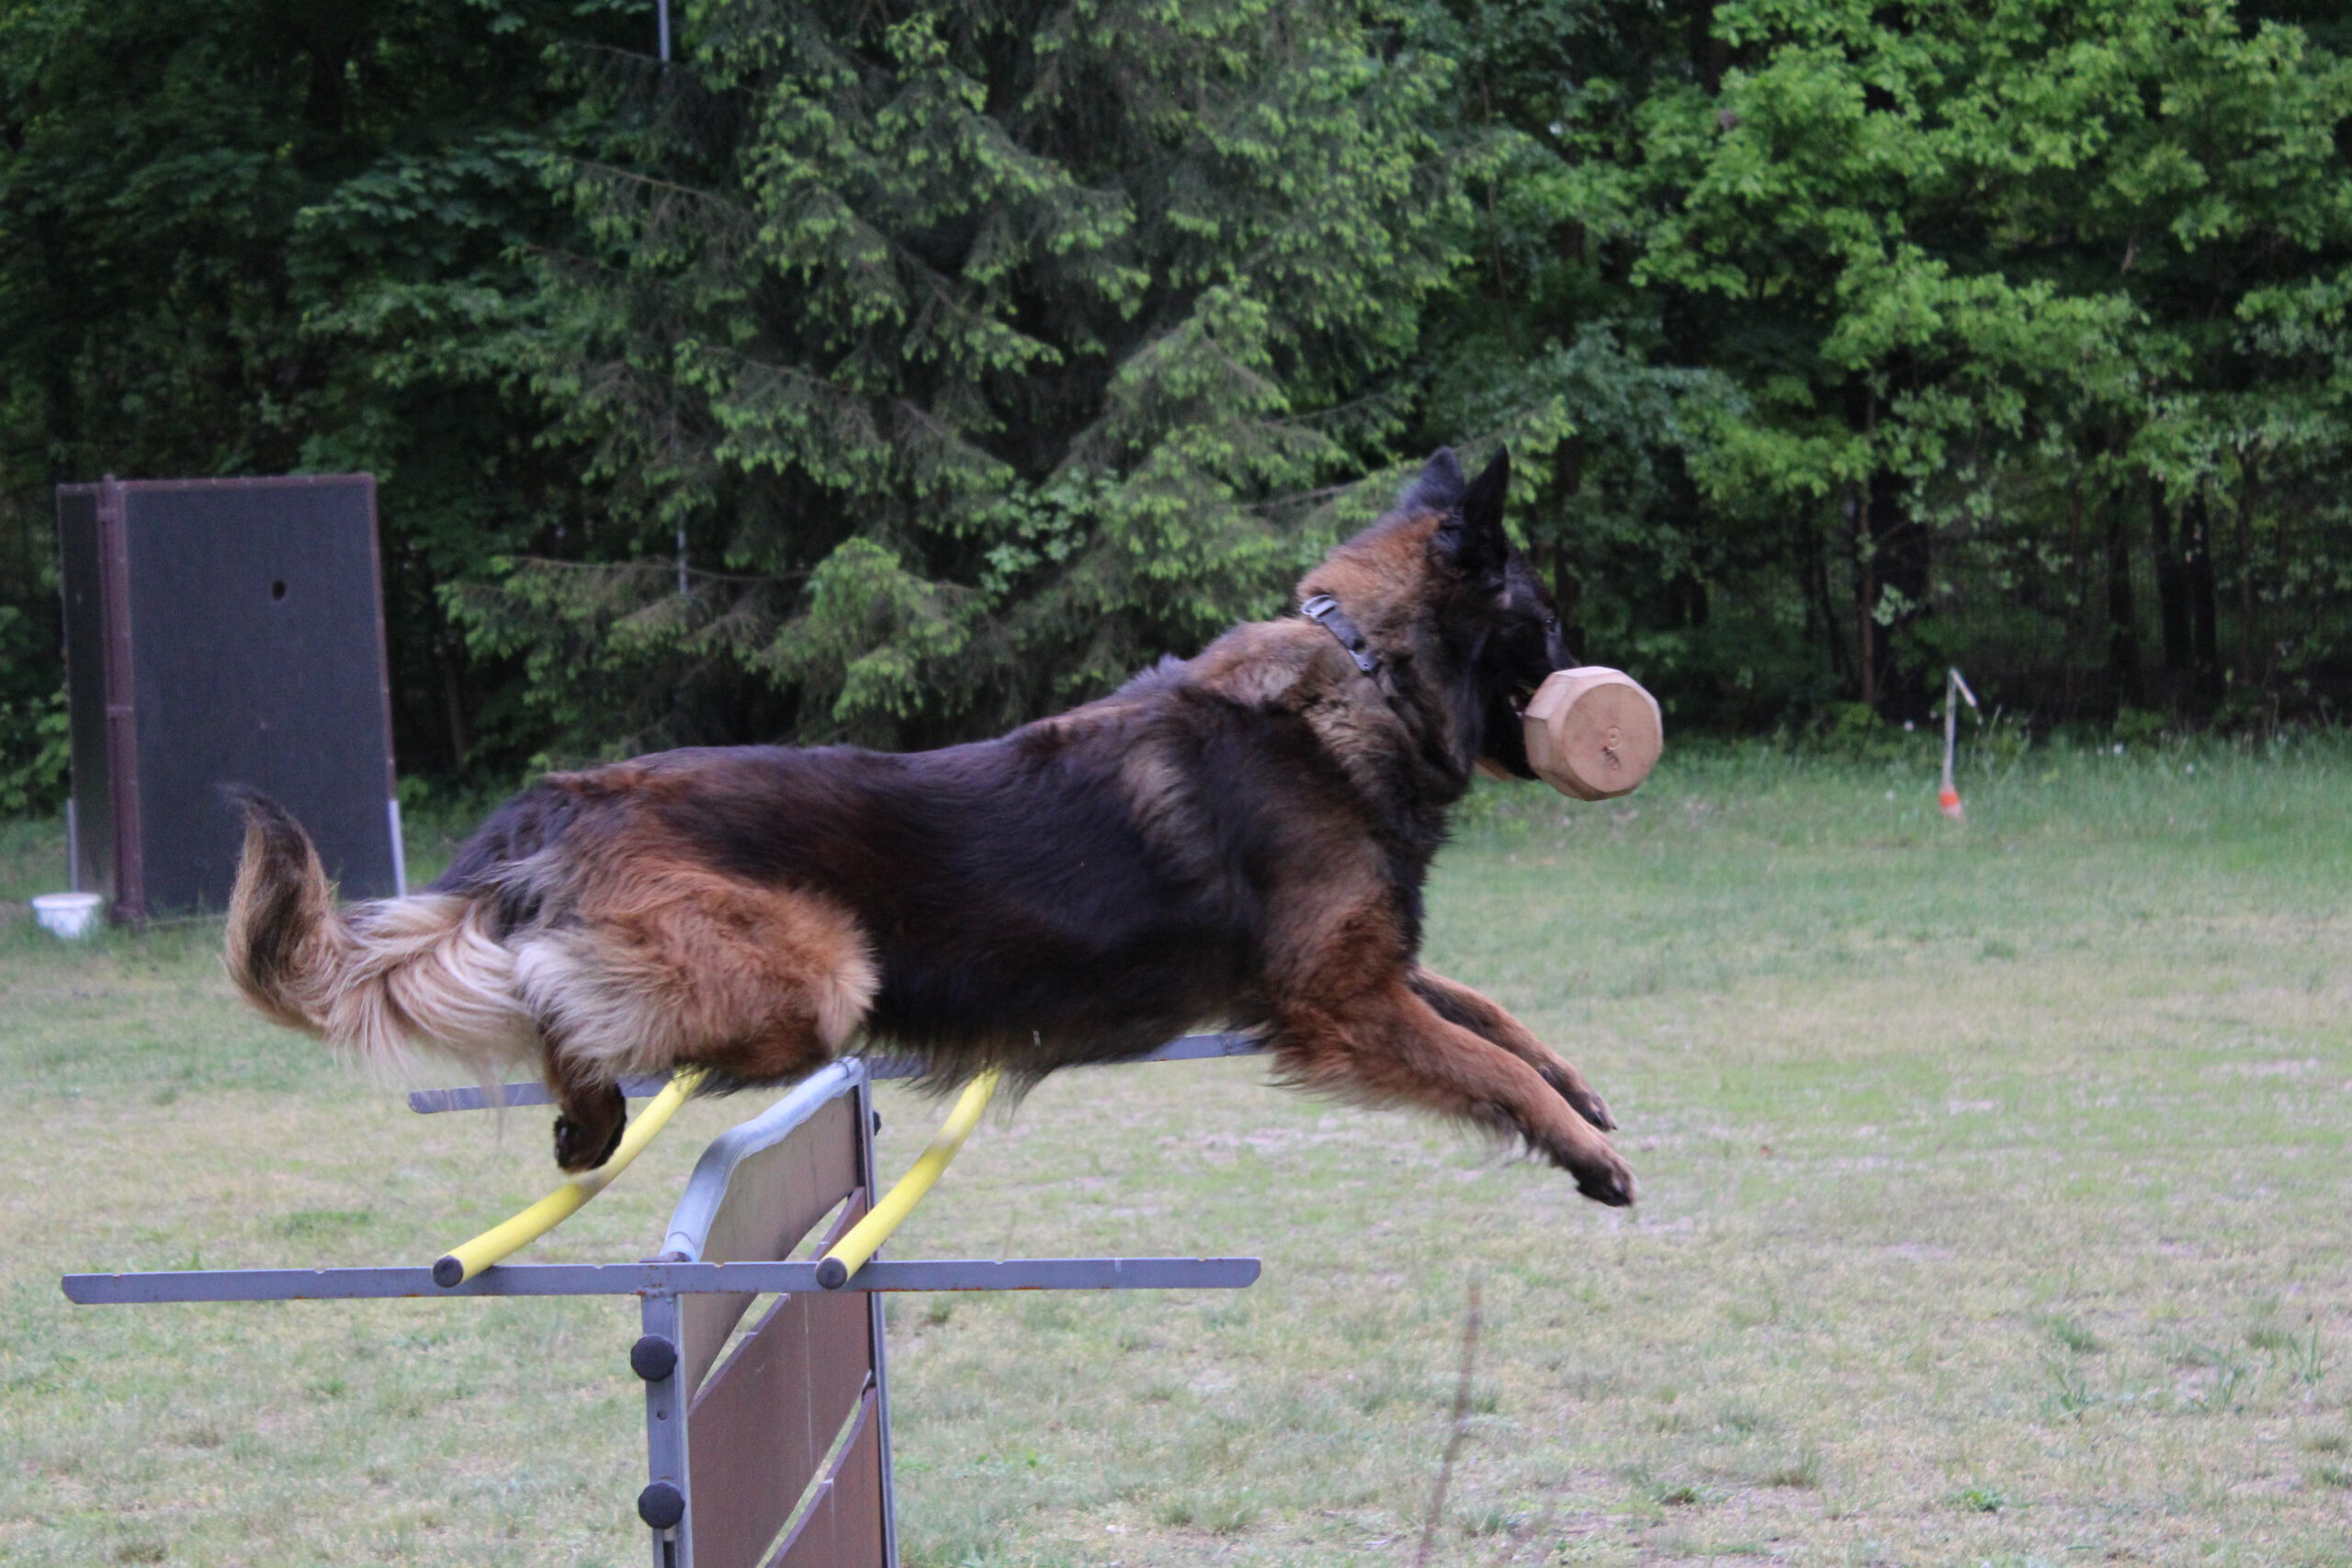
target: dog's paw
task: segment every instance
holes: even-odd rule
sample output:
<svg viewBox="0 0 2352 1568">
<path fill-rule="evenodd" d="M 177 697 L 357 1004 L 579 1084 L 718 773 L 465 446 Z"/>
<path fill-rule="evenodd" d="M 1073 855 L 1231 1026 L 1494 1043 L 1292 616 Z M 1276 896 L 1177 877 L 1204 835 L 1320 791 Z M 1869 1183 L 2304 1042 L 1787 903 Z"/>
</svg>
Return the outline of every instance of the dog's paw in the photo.
<svg viewBox="0 0 2352 1568">
<path fill-rule="evenodd" d="M 578 1119 L 569 1114 L 559 1115 L 553 1125 L 554 1158 L 560 1168 L 571 1174 L 594 1169 L 605 1163 L 618 1146 L 626 1127 L 626 1100 L 617 1088 L 611 1089 L 608 1100 L 594 1108 L 598 1113 L 592 1119 Z"/>
<path fill-rule="evenodd" d="M 1637 1190 L 1634 1174 L 1613 1146 L 1587 1122 L 1553 1110 L 1544 1116 L 1540 1124 L 1527 1131 L 1531 1150 L 1573 1176 L 1581 1193 L 1591 1200 L 1615 1207 L 1630 1206 L 1636 1201 Z"/>
<path fill-rule="evenodd" d="M 1568 1123 L 1577 1130 L 1571 1138 L 1544 1140 L 1537 1146 L 1556 1167 L 1572 1174 L 1583 1196 L 1611 1207 L 1627 1207 L 1636 1201 L 1637 1189 L 1632 1170 L 1605 1140 L 1577 1123 Z"/>
<path fill-rule="evenodd" d="M 1571 1073 L 1556 1068 L 1542 1069 L 1542 1076 L 1570 1107 L 1589 1124 L 1603 1132 L 1615 1131 L 1618 1125 L 1605 1100 L 1596 1092 Z"/>
<path fill-rule="evenodd" d="M 1611 1154 L 1606 1161 L 1589 1160 L 1581 1163 L 1574 1171 L 1579 1191 L 1589 1199 L 1612 1207 L 1627 1207 L 1637 1201 L 1637 1187 L 1631 1168 Z"/>
<path fill-rule="evenodd" d="M 620 1141 L 622 1128 L 591 1129 L 568 1117 L 559 1117 L 553 1125 L 554 1159 L 560 1169 L 570 1173 L 577 1173 L 594 1169 L 605 1163 Z"/>
</svg>

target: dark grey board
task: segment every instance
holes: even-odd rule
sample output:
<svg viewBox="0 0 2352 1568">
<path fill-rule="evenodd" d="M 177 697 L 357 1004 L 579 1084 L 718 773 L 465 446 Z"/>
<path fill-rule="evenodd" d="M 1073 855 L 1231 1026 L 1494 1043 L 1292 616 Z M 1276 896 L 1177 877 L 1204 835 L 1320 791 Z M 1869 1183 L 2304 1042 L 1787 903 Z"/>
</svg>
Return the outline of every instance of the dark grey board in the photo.
<svg viewBox="0 0 2352 1568">
<path fill-rule="evenodd" d="M 231 890 L 242 834 L 220 793 L 226 784 L 255 785 L 301 819 L 346 897 L 389 896 L 401 883 L 390 803 L 393 787 L 372 477 L 353 475 L 226 480 L 127 481 L 60 489 L 59 512 L 74 726 L 77 818 L 83 841 L 111 840 L 108 848 L 84 852 L 87 886 L 110 893 L 121 919 L 222 908 Z M 102 740 L 84 741 L 92 706 L 103 710 Z M 96 680 L 84 678 L 91 647 L 104 666 Z"/>
</svg>

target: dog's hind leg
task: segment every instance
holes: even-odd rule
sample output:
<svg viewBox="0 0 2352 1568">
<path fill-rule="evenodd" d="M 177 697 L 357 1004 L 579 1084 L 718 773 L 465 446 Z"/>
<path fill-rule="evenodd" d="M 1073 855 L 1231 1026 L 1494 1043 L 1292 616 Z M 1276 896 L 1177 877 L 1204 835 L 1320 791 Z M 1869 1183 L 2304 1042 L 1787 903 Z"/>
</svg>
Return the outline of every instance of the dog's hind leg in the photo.
<svg viewBox="0 0 2352 1568">
<path fill-rule="evenodd" d="M 1418 965 L 1408 978 L 1412 990 L 1445 1020 L 1471 1031 L 1532 1066 L 1571 1107 L 1594 1126 L 1606 1132 L 1618 1126 L 1606 1103 L 1575 1066 L 1544 1043 L 1504 1009 L 1481 993 Z"/>
<path fill-rule="evenodd" d="M 517 950 L 516 983 L 546 1041 L 549 1080 L 564 1110 L 557 1130 L 559 1163 L 568 1169 L 588 1168 L 607 1155 L 623 1109 L 616 1080 L 628 1074 L 700 1066 L 732 1085 L 786 1082 L 804 1077 L 835 1056 L 862 1023 L 877 983 L 864 936 L 850 915 L 826 900 L 791 889 L 760 886 L 689 863 L 639 858 L 579 901 L 577 922 L 544 931 Z"/>
<path fill-rule="evenodd" d="M 578 1062 L 550 1052 L 547 1065 L 547 1080 L 560 1110 L 553 1128 L 554 1155 L 559 1168 L 571 1173 L 594 1169 L 609 1159 L 622 1139 L 627 1117 L 626 1094 L 611 1078 L 582 1071 Z"/>
</svg>

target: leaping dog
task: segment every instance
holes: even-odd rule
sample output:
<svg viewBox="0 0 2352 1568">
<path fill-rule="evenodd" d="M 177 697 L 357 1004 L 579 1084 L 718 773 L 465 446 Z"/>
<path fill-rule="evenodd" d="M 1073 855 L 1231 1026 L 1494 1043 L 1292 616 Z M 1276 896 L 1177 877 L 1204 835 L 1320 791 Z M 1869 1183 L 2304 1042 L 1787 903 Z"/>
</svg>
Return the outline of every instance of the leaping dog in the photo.
<svg viewBox="0 0 2352 1568">
<path fill-rule="evenodd" d="M 1579 1072 L 1492 1000 L 1419 964 L 1426 874 L 1479 762 L 1532 778 L 1519 720 L 1528 694 L 1568 660 L 1550 595 L 1503 531 L 1507 453 L 1473 480 L 1441 449 L 1383 519 L 1338 547 L 1297 585 L 1300 615 L 1234 627 L 1190 660 L 1166 659 L 1107 697 L 987 741 L 906 755 L 841 747 L 686 749 L 544 779 L 497 807 L 427 892 L 338 909 L 319 858 L 299 823 L 265 797 L 245 793 L 246 840 L 227 927 L 228 972 L 263 1013 L 373 1060 L 437 1050 L 488 1077 L 534 1065 L 559 1100 L 555 1158 L 568 1171 L 601 1164 L 627 1119 L 621 1077 L 696 1066 L 713 1089 L 785 1083 L 807 1076 L 863 1037 L 923 1056 L 943 1081 L 997 1066 L 1018 1082 L 1074 1064 L 1130 1058 L 1190 1028 L 1217 1023 L 1261 1032 L 1286 1082 L 1372 1104 L 1416 1106 L 1521 1139 L 1604 1204 L 1633 1201 L 1634 1177 L 1603 1134 L 1615 1122 Z"/>
</svg>

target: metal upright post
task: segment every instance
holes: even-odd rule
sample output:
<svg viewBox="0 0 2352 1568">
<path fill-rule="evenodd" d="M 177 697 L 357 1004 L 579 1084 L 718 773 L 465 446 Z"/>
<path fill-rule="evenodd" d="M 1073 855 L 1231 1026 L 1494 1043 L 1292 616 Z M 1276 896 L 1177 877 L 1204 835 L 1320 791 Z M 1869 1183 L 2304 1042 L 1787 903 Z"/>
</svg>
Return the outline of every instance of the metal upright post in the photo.
<svg viewBox="0 0 2352 1568">
<path fill-rule="evenodd" d="M 628 1353 L 631 1369 L 646 1382 L 650 1482 L 639 1493 L 637 1506 L 640 1517 L 652 1532 L 652 1568 L 680 1568 L 691 1560 L 690 1520 L 686 1505 L 691 1483 L 687 1433 L 689 1393 L 680 1375 L 681 1314 L 677 1294 L 659 1289 L 642 1296 L 642 1335 Z"/>
<path fill-rule="evenodd" d="M 882 1292 L 868 1292 L 873 1379 L 880 1456 L 883 1554 L 884 1568 L 899 1568 L 899 1561 L 895 1524 L 895 1486 L 883 1298 Z M 859 1179 L 867 1192 L 877 1192 L 874 1141 L 880 1118 L 873 1104 L 873 1078 L 866 1063 L 861 1058 L 855 1097 L 857 1111 Z"/>
</svg>

